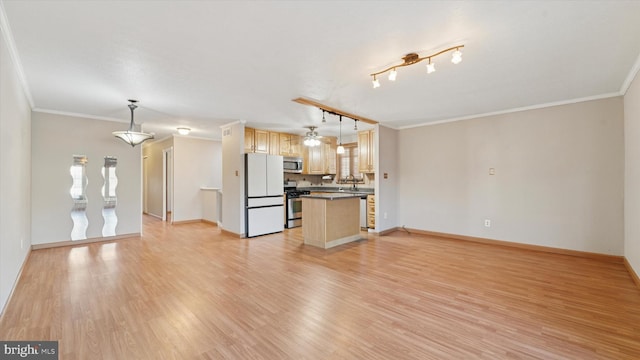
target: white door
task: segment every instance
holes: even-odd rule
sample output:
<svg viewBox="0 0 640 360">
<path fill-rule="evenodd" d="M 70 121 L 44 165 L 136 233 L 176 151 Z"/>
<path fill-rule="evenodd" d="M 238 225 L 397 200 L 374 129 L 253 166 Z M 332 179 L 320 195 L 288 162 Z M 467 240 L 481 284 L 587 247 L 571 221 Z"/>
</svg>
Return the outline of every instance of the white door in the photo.
<svg viewBox="0 0 640 360">
<path fill-rule="evenodd" d="M 283 186 L 283 157 L 278 155 L 268 155 L 266 161 L 267 159 L 267 195 L 273 196 L 274 195 L 283 195 L 284 191 Z"/>
<path fill-rule="evenodd" d="M 248 223 L 247 236 L 250 237 L 284 231 L 284 225 L 282 220 L 283 206 L 275 206 L 273 207 L 267 207 L 248 209 Z"/>
<path fill-rule="evenodd" d="M 246 173 L 247 189 L 247 197 L 267 196 L 267 182 L 266 180 L 267 168 L 266 154 L 248 153 L 250 154 L 246 154 L 247 169 Z"/>
</svg>

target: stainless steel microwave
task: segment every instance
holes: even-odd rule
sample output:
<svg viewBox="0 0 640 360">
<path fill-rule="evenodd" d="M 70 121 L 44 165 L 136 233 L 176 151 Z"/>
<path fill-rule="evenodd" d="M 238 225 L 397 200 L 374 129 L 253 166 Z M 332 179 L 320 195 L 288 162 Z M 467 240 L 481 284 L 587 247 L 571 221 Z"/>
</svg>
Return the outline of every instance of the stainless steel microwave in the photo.
<svg viewBox="0 0 640 360">
<path fill-rule="evenodd" d="M 284 157 L 283 160 L 283 169 L 285 173 L 302 173 L 302 158 L 296 157 Z"/>
</svg>

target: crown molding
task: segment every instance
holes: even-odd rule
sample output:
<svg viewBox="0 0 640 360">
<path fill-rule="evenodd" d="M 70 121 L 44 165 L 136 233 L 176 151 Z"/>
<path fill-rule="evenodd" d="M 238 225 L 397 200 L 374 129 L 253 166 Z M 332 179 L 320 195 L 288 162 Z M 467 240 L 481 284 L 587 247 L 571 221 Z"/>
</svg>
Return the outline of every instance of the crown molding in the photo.
<svg viewBox="0 0 640 360">
<path fill-rule="evenodd" d="M 226 124 L 220 125 L 221 130 L 222 129 L 225 129 L 235 125 L 242 124 L 240 125 L 244 125 L 246 124 L 246 120 L 237 120 Z"/>
<path fill-rule="evenodd" d="M 106 117 L 97 116 L 79 113 L 68 112 L 53 110 L 36 108 L 31 111 L 35 112 L 67 116 L 75 117 L 92 119 L 97 120 L 108 121 L 122 123 L 130 123 L 130 121 L 121 119 Z M 142 124 L 136 123 L 137 126 Z"/>
<path fill-rule="evenodd" d="M 620 92 L 621 95 L 625 95 L 628 89 L 640 70 L 640 54 L 639 54 L 635 62 L 621 87 Z"/>
<path fill-rule="evenodd" d="M 623 96 L 618 92 L 610 93 L 587 97 L 573 99 L 562 101 L 546 103 L 523 107 L 504 110 L 486 113 L 477 114 L 466 116 L 447 119 L 414 125 L 398 127 L 397 130 L 402 130 L 434 125 L 480 118 L 491 116 L 500 115 L 524 111 L 533 110 L 557 106 L 566 105 L 590 101 L 605 99 L 614 97 Z"/>
</svg>

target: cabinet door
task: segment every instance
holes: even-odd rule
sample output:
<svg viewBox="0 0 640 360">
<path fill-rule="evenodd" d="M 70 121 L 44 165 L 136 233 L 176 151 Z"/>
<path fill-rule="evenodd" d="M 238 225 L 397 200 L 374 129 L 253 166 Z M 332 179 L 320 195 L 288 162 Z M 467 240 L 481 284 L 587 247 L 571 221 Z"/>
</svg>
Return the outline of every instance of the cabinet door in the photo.
<svg viewBox="0 0 640 360">
<path fill-rule="evenodd" d="M 280 134 L 276 132 L 269 132 L 269 154 L 276 155 L 280 155 L 279 144 L 279 136 Z"/>
<path fill-rule="evenodd" d="M 375 144 L 375 131 L 373 130 L 369 130 L 369 161 L 368 172 L 373 173 L 375 172 L 375 166 L 374 168 L 375 160 L 374 162 L 375 157 L 375 153 L 376 149 Z"/>
<path fill-rule="evenodd" d="M 324 144 L 320 144 L 322 145 L 312 147 L 308 147 L 308 155 L 309 153 L 308 159 L 309 165 L 308 169 L 310 174 L 324 174 L 324 168 L 325 170 L 323 152 Z"/>
<path fill-rule="evenodd" d="M 298 157 L 302 157 L 302 144 L 301 137 L 297 135 L 290 135 L 290 155 L 288 156 Z"/>
<path fill-rule="evenodd" d="M 291 156 L 290 153 L 291 146 L 290 139 L 290 135 L 288 134 L 280 133 L 279 136 L 279 145 L 280 155 L 285 156 Z"/>
<path fill-rule="evenodd" d="M 255 129 L 251 128 L 245 127 L 244 132 L 244 147 L 245 153 L 250 153 L 255 151 L 254 143 L 255 135 Z"/>
<path fill-rule="evenodd" d="M 269 152 L 269 134 L 267 131 L 255 129 L 254 132 L 254 151 L 257 153 L 261 153 L 268 154 Z"/>
<path fill-rule="evenodd" d="M 359 131 L 358 134 L 358 167 L 360 173 L 369 173 L 369 157 L 370 159 L 369 152 L 370 152 L 369 131 Z"/>
<path fill-rule="evenodd" d="M 337 172 L 337 159 L 336 146 L 335 141 L 330 141 L 324 144 L 323 143 L 324 149 L 324 153 L 325 161 L 324 159 L 325 167 L 325 174 L 330 174 L 335 175 Z"/>
<path fill-rule="evenodd" d="M 246 181 L 247 191 L 246 195 L 249 197 L 267 196 L 267 183 L 266 179 L 267 171 L 267 162 L 266 155 L 250 153 L 245 155 L 246 161 Z"/>
<path fill-rule="evenodd" d="M 374 130 L 369 130 L 367 131 L 362 131 L 358 133 L 358 164 L 359 172 L 364 173 L 375 173 L 374 164 L 374 156 L 375 152 L 374 145 Z"/>
<path fill-rule="evenodd" d="M 267 176 L 266 180 L 267 184 L 267 196 L 283 195 L 283 183 L 284 179 L 283 168 L 283 157 L 278 155 L 266 155 L 267 171 Z"/>
</svg>

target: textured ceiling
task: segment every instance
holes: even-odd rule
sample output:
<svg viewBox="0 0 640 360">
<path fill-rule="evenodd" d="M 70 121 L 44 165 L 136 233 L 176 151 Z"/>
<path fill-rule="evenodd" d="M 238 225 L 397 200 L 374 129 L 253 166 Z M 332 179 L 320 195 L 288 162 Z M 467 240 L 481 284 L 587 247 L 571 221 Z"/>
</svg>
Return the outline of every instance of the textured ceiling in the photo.
<svg viewBox="0 0 640 360">
<path fill-rule="evenodd" d="M 319 125 L 318 133 L 337 134 L 337 118 L 321 125 L 321 111 L 290 101 L 298 97 L 304 97 L 399 128 L 502 111 L 619 94 L 634 71 L 640 52 L 640 1 L 250 1 L 27 1 L 5 0 L 1 3 L 13 41 L 35 109 L 128 121 L 127 98 L 140 100 L 135 120 L 160 137 L 174 132 L 178 125 L 193 127 L 193 136 L 220 138 L 220 125 L 241 119 L 255 127 L 302 133 L 305 126 Z M 465 44 L 462 64 L 452 65 L 449 53 L 434 59 L 438 71 L 427 76 L 424 62 L 399 69 L 397 82 L 380 77 L 381 87 L 373 90 L 369 74 L 401 62 L 401 57 L 412 51 L 424 56 L 457 44 Z M 345 135 L 354 130 L 352 125 L 343 127 Z"/>
</svg>

